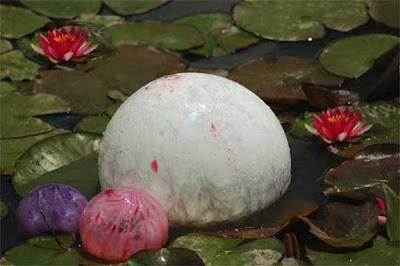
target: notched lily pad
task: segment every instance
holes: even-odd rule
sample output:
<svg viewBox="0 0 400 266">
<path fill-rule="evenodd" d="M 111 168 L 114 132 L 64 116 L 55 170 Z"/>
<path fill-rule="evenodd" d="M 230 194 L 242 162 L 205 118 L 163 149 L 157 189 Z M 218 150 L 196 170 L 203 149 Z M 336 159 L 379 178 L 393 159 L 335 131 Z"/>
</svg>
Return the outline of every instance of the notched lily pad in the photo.
<svg viewBox="0 0 400 266">
<path fill-rule="evenodd" d="M 1 15 L 0 18 L 0 36 L 7 38 L 19 38 L 25 35 L 29 34 L 38 29 L 44 26 L 49 20 L 34 13 L 29 10 L 22 8 L 10 6 L 5 6 L 1 5 L 0 8 Z M 29 2 L 34 2 L 33 0 Z M 46 1 L 44 2 L 50 3 Z"/>
<path fill-rule="evenodd" d="M 324 48 L 319 57 L 319 60 L 324 68 L 329 72 L 336 75 L 351 78 L 358 78 L 372 67 L 375 59 L 376 59 L 394 46 L 398 44 L 400 40 L 399 37 L 383 34 L 370 34 L 368 35 L 364 35 L 345 38 L 339 40 L 325 48 Z"/>
<path fill-rule="evenodd" d="M 90 133 L 101 134 L 105 131 L 106 127 L 110 120 L 110 118 L 106 115 L 100 115 L 98 116 L 87 116 L 78 122 L 75 128 L 75 131 L 78 132 Z"/>
<path fill-rule="evenodd" d="M 336 77 L 329 74 L 320 66 L 318 62 L 312 59 L 289 57 L 284 57 L 275 62 L 270 62 L 264 59 L 258 59 L 245 64 L 234 70 L 230 71 L 228 78 L 240 83 L 252 91 L 265 101 L 269 103 L 284 104 L 298 104 L 305 101 L 306 97 L 301 87 L 301 83 L 306 82 L 311 82 L 320 85 L 339 85 L 343 82 L 342 78 Z"/>
<path fill-rule="evenodd" d="M 189 249 L 183 248 L 161 248 L 163 249 L 151 250 L 145 250 L 138 253 L 132 256 L 126 263 L 126 265 L 204 265 L 203 261 L 197 254 L 197 253 Z"/>
<path fill-rule="evenodd" d="M 384 183 L 399 193 L 399 178 L 398 171 L 399 167 L 398 163 L 400 158 L 399 145 L 388 145 L 377 145 L 368 147 L 367 150 L 361 152 L 355 155 L 356 159 L 343 162 L 342 164 L 329 170 L 326 174 L 323 180 L 324 184 L 324 194 L 328 196 L 340 196 L 358 199 L 363 199 L 370 195 L 375 195 L 383 198 L 384 196 L 381 186 Z"/>
<path fill-rule="evenodd" d="M 4 39 L 0 39 L 0 54 L 5 53 L 3 52 L 7 52 L 13 49 L 13 48 L 12 44 L 8 41 Z"/>
<path fill-rule="evenodd" d="M 178 50 L 186 50 L 195 47 L 201 46 L 203 42 L 201 33 L 193 27 L 175 24 L 173 23 L 164 23 L 149 21 L 148 22 L 126 23 L 114 25 L 108 28 L 113 44 L 117 45 L 130 44 L 140 44 L 138 43 L 151 44 L 165 49 Z"/>
<path fill-rule="evenodd" d="M 14 81 L 20 81 L 25 79 L 32 80 L 35 76 L 40 67 L 41 66 L 25 58 L 23 54 L 19 51 L 15 50 L 1 54 L 0 57 L 1 64 L 0 67 L 0 79 L 7 78 L 7 77 Z"/>
<path fill-rule="evenodd" d="M 369 9 L 369 13 L 372 18 L 377 21 L 386 25 L 387 26 L 394 28 L 399 28 L 400 24 L 399 20 L 400 20 L 399 14 L 400 6 L 400 2 L 396 0 L 387 0 L 383 1 L 379 0 L 367 0 L 367 4 Z"/>
<path fill-rule="evenodd" d="M 361 1 L 322 1 L 305 0 L 301 1 L 245 1 L 234 7 L 233 17 L 237 24 L 241 27 L 257 35 L 267 39 L 277 40 L 292 41 L 306 40 L 310 38 L 322 38 L 325 33 L 324 25 L 328 28 L 340 31 L 349 31 L 367 22 L 369 18 L 366 9 L 365 3 Z"/>
<path fill-rule="evenodd" d="M 387 206 L 387 221 L 386 225 L 387 233 L 389 237 L 390 240 L 398 244 L 399 244 L 400 238 L 400 212 L 399 214 L 400 206 L 400 199 L 399 195 L 394 192 L 389 186 L 385 185 L 383 185 L 384 195 L 385 193 L 385 199 Z"/>
<path fill-rule="evenodd" d="M 378 231 L 377 217 L 379 213 L 379 209 L 375 201 L 371 200 L 359 205 L 346 204 L 337 202 L 331 203 L 320 207 L 316 213 L 308 217 L 298 217 L 310 227 L 310 232 L 329 245 L 336 247 L 349 248 L 356 248 L 360 247 L 374 237 Z"/>
<path fill-rule="evenodd" d="M 155 0 L 137 1 L 115 0 L 103 0 L 104 3 L 108 6 L 114 11 L 119 14 L 124 15 L 138 14 L 143 13 L 160 6 L 169 1 L 167 0 Z"/>
<path fill-rule="evenodd" d="M 21 0 L 22 4 L 37 12 L 45 15 L 50 17 L 59 18 L 69 18 L 69 19 L 85 14 L 94 14 L 98 12 L 102 3 L 98 0 L 59 0 L 55 1 L 39 0 L 33 0 L 35 1 L 27 0 Z"/>
<path fill-rule="evenodd" d="M 54 136 L 41 141 L 30 147 L 18 160 L 15 165 L 15 174 L 13 178 L 13 185 L 15 190 L 19 195 L 24 196 L 33 188 L 40 183 L 37 183 L 45 174 L 70 164 L 98 150 L 100 141 L 100 136 L 91 134 L 64 134 L 62 135 Z M 69 177 L 72 179 L 75 177 L 71 176 Z M 60 182 L 52 182 L 56 184 Z"/>
<path fill-rule="evenodd" d="M 16 93 L 12 93 L 0 98 L 1 117 L 0 130 L 0 138 L 11 138 L 35 135 L 52 131 L 54 127 L 33 116 L 43 115 L 48 114 L 68 112 L 70 108 L 66 102 L 55 96 L 41 93 L 31 96 L 20 95 Z"/>
<path fill-rule="evenodd" d="M 1 200 L 0 203 L 0 218 L 1 220 L 7 216 L 8 212 L 8 207 L 5 201 Z"/>
</svg>

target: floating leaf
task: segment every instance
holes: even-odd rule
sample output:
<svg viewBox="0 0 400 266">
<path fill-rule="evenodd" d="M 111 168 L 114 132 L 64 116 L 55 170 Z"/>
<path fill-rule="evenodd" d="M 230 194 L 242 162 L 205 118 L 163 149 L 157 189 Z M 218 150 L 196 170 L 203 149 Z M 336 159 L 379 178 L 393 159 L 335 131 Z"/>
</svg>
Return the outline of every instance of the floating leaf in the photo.
<svg viewBox="0 0 400 266">
<path fill-rule="evenodd" d="M 245 64 L 236 69 L 231 71 L 228 78 L 240 83 L 252 91 L 265 101 L 269 103 L 286 104 L 296 104 L 306 100 L 305 95 L 301 88 L 301 83 L 306 82 L 311 82 L 320 85 L 340 85 L 344 79 L 330 75 L 320 66 L 318 62 L 312 59 L 289 57 L 284 57 L 273 63 L 263 59 L 259 59 Z"/>
<path fill-rule="evenodd" d="M 13 185 L 16 192 L 22 196 L 26 195 L 39 182 L 34 180 L 40 179 L 44 174 L 70 164 L 82 158 L 99 149 L 100 138 L 98 135 L 88 134 L 64 134 L 62 135 L 54 136 L 41 141 L 30 147 L 18 160 L 15 165 L 15 174 L 13 178 Z"/>
<path fill-rule="evenodd" d="M 90 133 L 101 134 L 105 131 L 106 127 L 110 120 L 110 118 L 106 115 L 101 115 L 97 116 L 87 116 L 80 120 L 76 126 L 75 129 L 76 132 L 81 132 Z"/>
<path fill-rule="evenodd" d="M 109 106 L 106 111 L 107 116 L 110 118 L 113 116 L 120 106 L 121 106 L 122 102 L 119 102 L 115 103 Z"/>
<path fill-rule="evenodd" d="M 16 89 L 12 84 L 12 83 L 4 81 L 0 81 L 0 96 L 4 96 L 16 90 Z"/>
<path fill-rule="evenodd" d="M 61 129 L 56 129 L 43 134 L 42 134 L 25 137 L 20 138 L 4 139 L 0 139 L 0 143 L 1 149 L 0 148 L 1 174 L 8 174 L 12 175 L 14 172 L 14 164 L 18 159 L 29 147 L 38 142 L 42 140 L 50 137 L 56 135 L 62 134 L 68 132 L 68 131 Z"/>
<path fill-rule="evenodd" d="M 160 6 L 166 3 L 169 0 L 155 0 L 137 1 L 115 0 L 103 0 L 104 3 L 117 13 L 124 15 L 138 14 L 143 13 Z"/>
<path fill-rule="evenodd" d="M 202 260 L 197 254 L 197 253 L 189 249 L 183 248 L 161 248 L 163 249 L 151 250 L 144 250 L 132 256 L 126 263 L 126 265 L 204 265 Z"/>
<path fill-rule="evenodd" d="M 154 45 L 165 49 L 178 50 L 186 50 L 197 46 L 201 46 L 203 43 L 202 37 L 199 31 L 192 27 L 170 23 L 165 23 L 146 21 L 147 22 L 127 23 L 114 25 L 108 28 L 112 39 L 113 44 L 117 45 L 145 43 Z"/>
<path fill-rule="evenodd" d="M 400 199 L 398 195 L 388 186 L 387 185 L 383 185 L 384 195 L 385 193 L 385 199 L 387 206 L 387 220 L 386 227 L 388 236 L 391 241 L 399 243 L 400 239 L 400 212 L 399 214 L 400 206 Z"/>
<path fill-rule="evenodd" d="M 367 4 L 369 9 L 369 13 L 372 18 L 377 21 L 386 25 L 387 26 L 394 28 L 399 28 L 399 21 L 400 19 L 399 15 L 400 5 L 399 1 L 395 0 L 387 0 L 383 1 L 379 0 L 367 0 Z"/>
<path fill-rule="evenodd" d="M 74 235 L 69 234 L 57 235 L 63 245 L 62 249 L 54 237 L 46 235 L 33 238 L 27 242 L 6 252 L 0 261 L 0 265 L 77 265 L 78 263 L 79 254 L 75 249 L 69 248 L 74 244 L 75 240 Z"/>
<path fill-rule="evenodd" d="M 182 25 L 192 26 L 198 29 L 203 34 L 204 42 L 204 46 L 197 49 L 189 50 L 193 53 L 205 56 L 215 55 L 217 52 L 213 50 L 218 46 L 224 50 L 225 54 L 230 53 L 238 49 L 246 47 L 258 41 L 258 38 L 246 32 L 245 32 L 234 26 L 234 23 L 230 15 L 223 13 L 211 13 L 207 14 L 199 14 L 182 18 L 173 22 Z"/>
<path fill-rule="evenodd" d="M 39 65 L 25 58 L 23 54 L 19 51 L 9 51 L 11 52 L 4 53 L 0 55 L 0 61 L 2 62 L 0 66 L 0 79 L 7 78 L 7 77 L 14 81 L 20 81 L 25 79 L 32 80 L 35 76 L 40 67 Z"/>
<path fill-rule="evenodd" d="M 374 241 L 373 246 L 362 250 L 342 253 L 331 253 L 324 251 L 315 250 L 307 248 L 307 252 L 309 260 L 311 261 L 313 265 L 363 265 L 367 266 L 380 265 L 400 265 L 400 258 L 398 255 L 400 251 L 399 247 L 388 245 L 385 240 L 382 236 L 378 236 Z"/>
<path fill-rule="evenodd" d="M 4 39 L 0 39 L 0 54 L 8 51 L 12 50 L 13 48 L 12 44 L 8 41 Z"/>
<path fill-rule="evenodd" d="M 20 95 L 15 93 L 0 97 L 1 118 L 0 129 L 0 138 L 11 138 L 35 135 L 51 131 L 54 127 L 33 116 L 57 113 L 68 112 L 70 109 L 66 102 L 56 96 L 45 94 L 38 94 L 31 96 Z"/>
<path fill-rule="evenodd" d="M 235 7 L 233 13 L 233 17 L 237 24 L 244 29 L 264 38 L 269 39 L 291 41 L 306 40 L 310 38 L 322 38 L 325 33 L 324 25 L 328 28 L 340 31 L 349 31 L 367 22 L 369 18 L 366 9 L 365 3 L 361 1 L 322 1 L 304 0 L 302 1 L 251 1 L 243 2 Z"/>
<path fill-rule="evenodd" d="M 378 145 L 367 148 L 370 151 L 363 151 L 357 154 L 356 155 L 356 159 L 343 162 L 342 164 L 329 170 L 324 177 L 324 194 L 329 196 L 336 195 L 359 199 L 363 199 L 369 195 L 376 195 L 382 197 L 384 197 L 381 185 L 386 184 L 398 193 L 399 191 L 399 185 L 398 164 L 400 155 L 399 150 L 399 146 L 395 145 L 391 148 L 386 145 Z"/>
<path fill-rule="evenodd" d="M 382 34 L 371 34 L 369 35 L 355 36 L 342 39 L 323 49 L 319 57 L 319 60 L 325 69 L 331 73 L 340 76 L 352 78 L 358 78 L 372 67 L 375 59 L 399 43 L 399 38 L 395 36 Z"/>
<path fill-rule="evenodd" d="M 106 15 L 98 15 L 90 14 L 86 14 L 74 19 L 75 24 L 76 23 L 89 24 L 93 24 L 105 26 L 107 27 L 110 26 L 124 22 L 123 18 L 119 17 L 120 16 Z"/>
<path fill-rule="evenodd" d="M 8 207 L 6 203 L 2 200 L 0 202 L 0 218 L 1 220 L 7 216 L 8 212 Z"/>
<path fill-rule="evenodd" d="M 46 18 L 39 16 L 27 9 L 10 6 L 5 6 L 1 5 L 0 8 L 1 15 L 0 18 L 0 33 L 1 37 L 10 38 L 19 38 L 25 35 L 29 34 L 38 29 L 44 26 L 48 21 Z M 48 1 L 45 2 L 49 3 Z"/>
<path fill-rule="evenodd" d="M 102 3 L 98 0 L 59 0 L 55 1 L 39 0 L 33 0 L 35 1 L 27 0 L 21 0 L 22 4 L 37 12 L 45 15 L 50 17 L 59 18 L 69 18 L 69 19 L 86 14 L 94 14 L 98 12 Z"/>
<path fill-rule="evenodd" d="M 360 205 L 347 204 L 336 202 L 325 205 L 319 208 L 315 214 L 309 217 L 298 217 L 310 227 L 310 232 L 329 245 L 336 247 L 351 248 L 356 248 L 360 247 L 374 237 L 378 231 L 378 222 L 377 218 L 379 214 L 379 209 L 375 199 L 371 201 L 367 201 Z"/>
<path fill-rule="evenodd" d="M 178 247 L 191 249 L 197 253 L 202 259 L 206 265 L 243 265 L 247 263 L 251 265 L 273 265 L 281 259 L 284 251 L 284 244 L 277 239 L 269 238 L 261 239 L 247 243 L 243 245 L 238 245 L 244 240 L 215 237 L 192 233 L 178 238 L 171 245 L 171 247 Z"/>
<path fill-rule="evenodd" d="M 121 101 L 125 101 L 129 96 L 126 95 L 122 93 L 118 90 L 112 90 L 108 92 L 107 96 L 112 99 L 115 100 Z"/>
</svg>

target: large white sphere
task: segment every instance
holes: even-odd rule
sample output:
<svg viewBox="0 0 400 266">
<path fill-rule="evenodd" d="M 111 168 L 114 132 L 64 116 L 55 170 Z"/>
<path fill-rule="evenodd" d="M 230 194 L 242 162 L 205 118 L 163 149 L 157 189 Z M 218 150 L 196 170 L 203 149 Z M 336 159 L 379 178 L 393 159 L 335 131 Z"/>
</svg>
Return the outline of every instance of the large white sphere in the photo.
<svg viewBox="0 0 400 266">
<path fill-rule="evenodd" d="M 151 82 L 130 96 L 112 118 L 106 129 L 100 151 L 100 180 L 103 189 L 122 186 L 140 188 L 157 197 L 168 213 L 171 225 L 187 225 L 202 226 L 240 218 L 267 207 L 280 197 L 289 185 L 291 166 L 289 146 L 283 130 L 277 118 L 268 106 L 258 97 L 240 84 L 215 75 L 196 73 L 183 73 L 164 77 Z"/>
</svg>

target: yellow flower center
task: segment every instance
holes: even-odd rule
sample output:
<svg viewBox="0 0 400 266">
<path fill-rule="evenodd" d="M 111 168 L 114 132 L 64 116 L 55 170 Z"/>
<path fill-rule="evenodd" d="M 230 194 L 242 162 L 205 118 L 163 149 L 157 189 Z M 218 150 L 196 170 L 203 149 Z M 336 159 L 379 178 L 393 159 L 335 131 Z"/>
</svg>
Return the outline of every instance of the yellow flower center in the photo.
<svg viewBox="0 0 400 266">
<path fill-rule="evenodd" d="M 68 34 L 61 34 L 60 36 L 54 37 L 54 40 L 58 43 L 63 43 L 69 41 L 74 42 L 75 40 L 75 36 Z"/>
<path fill-rule="evenodd" d="M 340 115 L 334 115 L 327 118 L 327 119 L 331 124 L 335 124 L 341 122 L 341 121 L 345 121 L 346 123 L 349 122 L 349 118 L 350 119 L 348 115 L 342 114 Z"/>
</svg>

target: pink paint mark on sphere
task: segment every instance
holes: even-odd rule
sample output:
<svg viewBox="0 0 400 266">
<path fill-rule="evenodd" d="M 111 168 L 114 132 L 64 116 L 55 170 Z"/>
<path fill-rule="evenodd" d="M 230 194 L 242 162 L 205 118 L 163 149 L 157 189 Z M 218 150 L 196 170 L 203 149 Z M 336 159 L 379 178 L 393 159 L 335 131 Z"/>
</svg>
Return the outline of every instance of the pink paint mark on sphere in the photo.
<svg viewBox="0 0 400 266">
<path fill-rule="evenodd" d="M 149 90 L 150 86 L 148 85 L 146 85 L 144 89 L 145 90 Z"/>
<path fill-rule="evenodd" d="M 177 80 L 182 78 L 183 77 L 177 74 L 171 74 L 173 75 L 168 75 L 161 78 L 163 80 Z"/>
<path fill-rule="evenodd" d="M 104 260 L 112 262 L 123 262 L 128 260 L 131 255 L 146 249 L 158 249 L 164 246 L 168 238 L 168 219 L 167 214 L 155 198 L 149 194 L 140 190 L 128 188 L 113 188 L 102 192 L 93 198 L 88 204 L 85 209 L 80 222 L 80 231 L 83 247 L 92 254 Z"/>
<path fill-rule="evenodd" d="M 158 164 L 156 160 L 153 160 L 151 163 L 151 167 L 154 172 L 157 173 L 158 173 Z"/>
<path fill-rule="evenodd" d="M 211 131 L 214 132 L 216 131 L 216 127 L 212 122 L 211 127 Z"/>
</svg>

